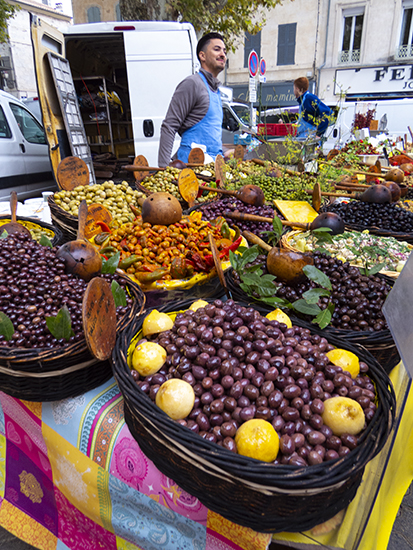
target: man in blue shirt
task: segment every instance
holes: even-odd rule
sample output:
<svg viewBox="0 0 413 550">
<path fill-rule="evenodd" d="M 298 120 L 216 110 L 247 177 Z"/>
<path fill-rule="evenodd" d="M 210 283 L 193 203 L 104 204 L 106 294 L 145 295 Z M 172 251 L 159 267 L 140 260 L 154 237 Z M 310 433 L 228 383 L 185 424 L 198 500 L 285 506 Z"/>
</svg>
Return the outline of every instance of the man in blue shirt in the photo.
<svg viewBox="0 0 413 550">
<path fill-rule="evenodd" d="M 333 111 L 326 105 L 315 95 L 308 92 L 309 82 L 306 77 L 301 77 L 294 80 L 294 94 L 299 104 L 299 110 L 300 114 L 298 120 L 297 139 L 304 139 L 311 135 L 321 138 L 324 134 L 328 126 L 332 121 Z"/>
</svg>

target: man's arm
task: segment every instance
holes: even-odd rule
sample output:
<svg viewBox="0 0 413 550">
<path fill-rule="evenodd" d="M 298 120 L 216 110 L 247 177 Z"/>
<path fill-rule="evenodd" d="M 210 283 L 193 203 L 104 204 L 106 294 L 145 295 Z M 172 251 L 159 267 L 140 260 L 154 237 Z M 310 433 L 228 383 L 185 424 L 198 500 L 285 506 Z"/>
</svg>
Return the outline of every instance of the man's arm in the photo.
<svg viewBox="0 0 413 550">
<path fill-rule="evenodd" d="M 205 94 L 203 94 L 201 86 L 206 90 L 205 86 L 199 76 L 196 78 L 187 78 L 178 85 L 173 95 L 165 118 L 161 126 L 161 131 L 158 158 L 158 164 L 161 168 L 170 164 L 173 145 L 176 133 L 181 134 L 186 130 L 201 120 L 205 115 L 208 110 L 209 104 L 209 97 L 207 92 L 205 104 Z"/>
</svg>

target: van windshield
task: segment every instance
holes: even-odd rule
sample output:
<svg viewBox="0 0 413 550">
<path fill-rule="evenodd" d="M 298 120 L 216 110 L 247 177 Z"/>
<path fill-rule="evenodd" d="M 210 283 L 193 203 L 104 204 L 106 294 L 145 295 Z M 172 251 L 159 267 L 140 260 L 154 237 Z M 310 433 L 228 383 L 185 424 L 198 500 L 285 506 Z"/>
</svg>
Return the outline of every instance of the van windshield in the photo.
<svg viewBox="0 0 413 550">
<path fill-rule="evenodd" d="M 232 105 L 232 107 L 234 111 L 238 117 L 245 125 L 249 125 L 250 113 L 250 109 L 248 106 L 240 105 Z"/>
</svg>

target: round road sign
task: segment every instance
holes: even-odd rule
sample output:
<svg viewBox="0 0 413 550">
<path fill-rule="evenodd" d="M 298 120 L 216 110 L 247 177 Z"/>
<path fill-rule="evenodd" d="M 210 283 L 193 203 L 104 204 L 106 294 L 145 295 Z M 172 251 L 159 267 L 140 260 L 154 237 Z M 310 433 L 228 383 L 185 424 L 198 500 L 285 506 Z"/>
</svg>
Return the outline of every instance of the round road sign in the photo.
<svg viewBox="0 0 413 550">
<path fill-rule="evenodd" d="M 253 50 L 252 50 L 249 55 L 248 62 L 249 73 L 251 77 L 255 77 L 257 75 L 259 67 L 259 61 L 257 53 Z"/>
<path fill-rule="evenodd" d="M 262 76 L 265 75 L 266 69 L 266 62 L 264 58 L 261 58 L 259 67 L 260 71 L 260 73 Z"/>
</svg>

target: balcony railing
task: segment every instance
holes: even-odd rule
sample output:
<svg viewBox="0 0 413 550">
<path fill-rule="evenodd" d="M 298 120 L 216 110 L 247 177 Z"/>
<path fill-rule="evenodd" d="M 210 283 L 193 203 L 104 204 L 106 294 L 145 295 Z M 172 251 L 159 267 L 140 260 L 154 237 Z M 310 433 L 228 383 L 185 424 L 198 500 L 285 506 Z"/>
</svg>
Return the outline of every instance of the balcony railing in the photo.
<svg viewBox="0 0 413 550">
<path fill-rule="evenodd" d="M 398 59 L 403 59 L 412 58 L 413 56 L 413 45 L 401 45 L 396 49 L 395 58 Z"/>
<path fill-rule="evenodd" d="M 341 64 L 359 63 L 360 61 L 360 50 L 348 50 L 346 51 L 340 51 L 339 54 L 338 59 L 338 63 Z"/>
</svg>

